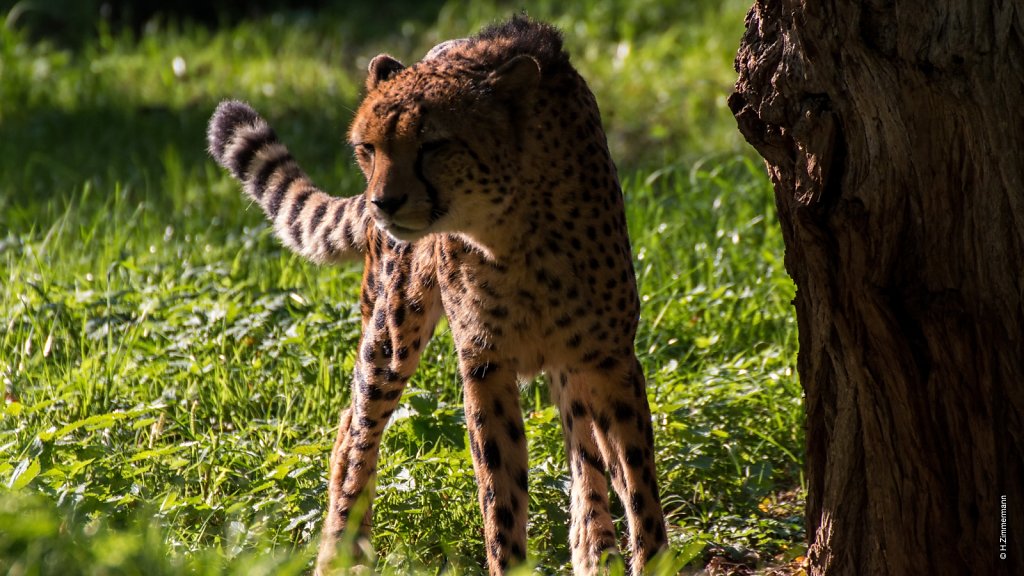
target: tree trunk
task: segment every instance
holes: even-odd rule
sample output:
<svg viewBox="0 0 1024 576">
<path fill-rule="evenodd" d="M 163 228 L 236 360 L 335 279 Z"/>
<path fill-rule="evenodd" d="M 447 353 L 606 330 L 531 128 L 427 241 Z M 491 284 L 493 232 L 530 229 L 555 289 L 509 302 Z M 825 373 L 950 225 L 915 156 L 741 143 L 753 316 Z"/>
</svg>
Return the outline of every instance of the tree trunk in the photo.
<svg viewBox="0 0 1024 576">
<path fill-rule="evenodd" d="M 786 245 L 786 267 L 798 287 L 795 303 L 800 339 L 798 370 L 805 392 L 810 574 L 845 575 L 907 574 L 952 575 L 1024 574 L 1024 154 L 1024 5 L 1018 0 L 756 0 L 736 61 L 739 78 L 729 104 L 745 137 L 767 161 Z"/>
</svg>

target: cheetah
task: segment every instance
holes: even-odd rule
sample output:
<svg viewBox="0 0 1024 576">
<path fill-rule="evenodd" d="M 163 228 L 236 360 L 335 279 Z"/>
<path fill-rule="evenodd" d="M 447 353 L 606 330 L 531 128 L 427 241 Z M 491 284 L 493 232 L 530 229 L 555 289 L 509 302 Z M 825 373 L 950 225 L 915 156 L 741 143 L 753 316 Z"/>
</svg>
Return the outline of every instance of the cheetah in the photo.
<svg viewBox="0 0 1024 576">
<path fill-rule="evenodd" d="M 655 472 L 653 431 L 642 371 L 634 350 L 639 304 L 621 191 L 594 96 L 570 62 L 556 27 L 519 15 L 468 38 L 444 42 L 408 68 L 385 53 L 370 61 L 365 94 L 347 135 L 368 185 L 363 196 L 333 198 L 313 185 L 267 123 L 244 102 L 223 101 L 211 119 L 207 136 L 212 157 L 241 182 L 245 193 L 264 210 L 282 244 L 315 263 L 331 263 L 362 256 L 365 268 L 361 288 L 362 331 L 352 380 L 351 405 L 343 411 L 330 461 L 329 502 L 316 566 L 325 574 L 356 502 L 371 499 L 382 433 L 442 314 L 446 315 L 457 350 L 468 432 L 482 515 L 489 573 L 500 574 L 526 558 L 528 460 L 518 381 L 544 372 L 561 419 L 570 472 L 570 547 L 575 574 L 595 574 L 603 554 L 618 552 L 608 497 L 608 476 L 626 511 L 631 570 L 636 575 L 668 543 Z M 371 513 L 361 516 L 358 533 L 369 536 Z"/>
</svg>

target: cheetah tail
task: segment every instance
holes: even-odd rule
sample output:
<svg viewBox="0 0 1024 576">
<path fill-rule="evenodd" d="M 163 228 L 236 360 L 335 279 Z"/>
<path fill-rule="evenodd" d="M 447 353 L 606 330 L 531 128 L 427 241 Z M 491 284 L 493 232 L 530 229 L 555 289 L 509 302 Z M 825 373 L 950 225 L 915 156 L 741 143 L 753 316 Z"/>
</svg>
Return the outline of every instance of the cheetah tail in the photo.
<svg viewBox="0 0 1024 576">
<path fill-rule="evenodd" d="M 242 183 L 244 192 L 259 205 L 272 223 L 277 237 L 291 250 L 316 263 L 329 263 L 357 257 L 366 251 L 366 234 L 369 221 L 365 208 L 365 200 L 362 195 L 348 198 L 333 197 L 319 190 L 309 179 L 267 123 L 247 104 L 236 101 L 225 101 L 219 104 L 210 121 L 207 135 L 209 150 L 214 159 Z"/>
</svg>

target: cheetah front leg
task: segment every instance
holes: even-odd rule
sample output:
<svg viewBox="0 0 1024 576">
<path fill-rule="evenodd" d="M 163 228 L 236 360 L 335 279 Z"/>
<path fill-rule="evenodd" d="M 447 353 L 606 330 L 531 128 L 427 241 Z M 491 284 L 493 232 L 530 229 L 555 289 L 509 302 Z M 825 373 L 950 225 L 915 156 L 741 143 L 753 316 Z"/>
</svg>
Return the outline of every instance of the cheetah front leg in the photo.
<svg viewBox="0 0 1024 576">
<path fill-rule="evenodd" d="M 524 561 L 526 554 L 528 487 L 528 456 L 516 374 L 504 361 L 464 353 L 465 349 L 460 346 L 460 367 L 464 388 L 466 418 L 483 522 L 489 571 L 491 575 L 503 574 L 509 567 Z"/>
<path fill-rule="evenodd" d="M 359 537 L 368 537 L 371 524 L 372 485 L 377 467 L 382 433 L 399 400 L 406 383 L 416 368 L 423 349 L 432 334 L 441 313 L 440 297 L 429 262 L 417 262 L 409 245 L 390 242 L 372 242 L 367 257 L 362 289 L 362 334 L 353 375 L 351 405 L 343 411 L 330 463 L 329 502 L 317 560 L 316 574 L 322 576 L 330 573 L 330 566 L 336 555 L 340 537 L 347 528 L 350 515 L 361 510 Z"/>
</svg>

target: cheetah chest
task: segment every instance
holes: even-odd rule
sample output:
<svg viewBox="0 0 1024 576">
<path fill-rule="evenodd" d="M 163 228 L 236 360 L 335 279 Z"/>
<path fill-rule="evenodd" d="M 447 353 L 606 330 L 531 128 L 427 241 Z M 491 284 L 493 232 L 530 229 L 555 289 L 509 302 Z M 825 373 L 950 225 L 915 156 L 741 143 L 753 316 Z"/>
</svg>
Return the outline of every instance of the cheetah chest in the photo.
<svg viewBox="0 0 1024 576">
<path fill-rule="evenodd" d="M 517 373 L 526 376 L 555 367 L 597 364 L 632 346 L 636 323 L 635 291 L 629 282 L 614 291 L 605 290 L 595 277 L 586 273 L 585 266 L 567 256 L 550 255 L 541 259 L 527 250 L 511 258 L 492 259 L 456 237 L 451 236 L 438 243 L 436 262 L 443 306 L 455 333 L 460 356 L 498 353 L 512 363 Z"/>
</svg>

